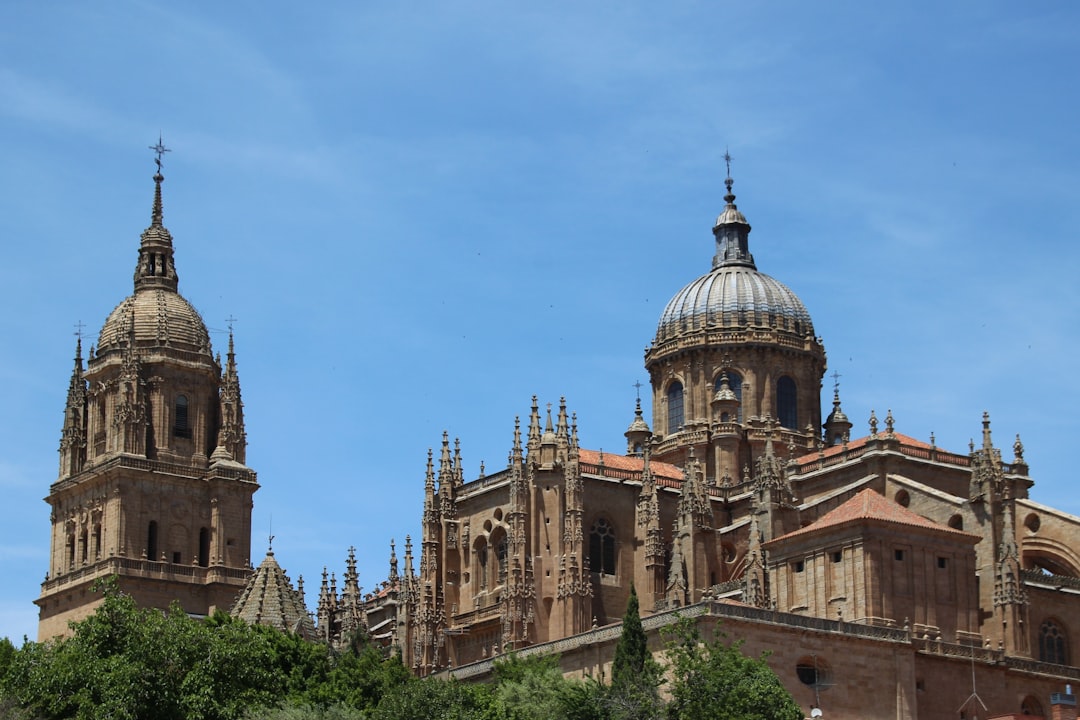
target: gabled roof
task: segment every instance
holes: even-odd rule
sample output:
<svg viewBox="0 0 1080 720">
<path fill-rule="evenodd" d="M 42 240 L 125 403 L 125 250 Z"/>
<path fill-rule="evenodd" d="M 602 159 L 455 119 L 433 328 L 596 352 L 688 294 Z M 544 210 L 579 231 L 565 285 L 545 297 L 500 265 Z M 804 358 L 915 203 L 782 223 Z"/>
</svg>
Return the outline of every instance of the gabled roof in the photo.
<svg viewBox="0 0 1080 720">
<path fill-rule="evenodd" d="M 781 541 L 844 525 L 855 525 L 870 522 L 902 525 L 952 534 L 958 538 L 963 537 L 978 540 L 977 536 L 929 520 L 888 499 L 868 487 L 859 492 L 838 507 L 830 511 L 809 525 L 770 541 L 765 546 L 769 546 Z"/>
<path fill-rule="evenodd" d="M 296 633 L 308 639 L 314 638 L 314 626 L 303 599 L 276 560 L 272 551 L 268 551 L 266 556 L 255 571 L 233 606 L 230 614 L 252 624 L 268 625 L 284 631 Z"/>
</svg>

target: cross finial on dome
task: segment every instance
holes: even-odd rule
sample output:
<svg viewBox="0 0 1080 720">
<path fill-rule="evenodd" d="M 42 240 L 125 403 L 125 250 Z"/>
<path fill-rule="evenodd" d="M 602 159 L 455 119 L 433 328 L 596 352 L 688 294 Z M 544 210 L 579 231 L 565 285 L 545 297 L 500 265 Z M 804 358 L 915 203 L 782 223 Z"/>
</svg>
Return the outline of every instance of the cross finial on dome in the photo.
<svg viewBox="0 0 1080 720">
<path fill-rule="evenodd" d="M 731 176 L 731 162 L 732 158 L 726 147 L 724 157 L 726 168 L 726 173 L 725 184 L 727 191 L 727 193 L 724 198 L 727 203 L 731 203 L 734 201 L 735 197 L 732 192 L 733 180 Z"/>
</svg>

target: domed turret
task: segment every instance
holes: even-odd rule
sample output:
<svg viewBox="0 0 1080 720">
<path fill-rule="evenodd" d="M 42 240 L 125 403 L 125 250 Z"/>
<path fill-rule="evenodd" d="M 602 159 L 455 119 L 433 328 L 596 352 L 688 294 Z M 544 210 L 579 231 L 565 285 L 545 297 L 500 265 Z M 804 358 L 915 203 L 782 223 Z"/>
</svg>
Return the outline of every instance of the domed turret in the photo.
<svg viewBox="0 0 1080 720">
<path fill-rule="evenodd" d="M 740 468 L 749 464 L 764 444 L 769 419 L 777 420 L 782 430 L 783 444 L 811 450 L 821 424 L 820 389 L 825 367 L 825 351 L 815 334 L 810 314 L 798 296 L 783 283 L 758 270 L 749 246 L 750 224 L 735 203 L 729 156 L 724 157 L 729 161 L 725 205 L 712 230 L 716 248 L 711 270 L 686 285 L 668 302 L 660 316 L 656 336 L 645 357 L 653 388 L 653 425 L 656 459 L 681 464 L 692 447 L 698 457 L 707 457 L 707 472 L 711 477 L 738 476 Z"/>
</svg>

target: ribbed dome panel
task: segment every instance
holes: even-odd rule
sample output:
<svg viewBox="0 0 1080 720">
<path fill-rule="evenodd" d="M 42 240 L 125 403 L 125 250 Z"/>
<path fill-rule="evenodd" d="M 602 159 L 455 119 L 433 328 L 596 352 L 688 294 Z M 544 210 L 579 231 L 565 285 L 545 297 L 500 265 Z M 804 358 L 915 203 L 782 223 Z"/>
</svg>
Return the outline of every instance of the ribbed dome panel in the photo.
<svg viewBox="0 0 1080 720">
<path fill-rule="evenodd" d="M 802 336 L 814 336 L 810 315 L 801 301 L 788 287 L 771 277 L 746 266 L 721 266 L 685 286 L 666 306 L 661 316 L 657 332 L 657 343 L 688 332 L 722 329 L 746 329 L 756 327 L 773 327 Z"/>
<path fill-rule="evenodd" d="M 207 328 L 200 314 L 189 302 L 176 292 L 161 288 L 149 288 L 140 290 L 124 299 L 110 314 L 100 332 L 98 346 L 98 353 L 123 346 L 127 341 L 133 329 L 136 348 L 166 347 L 211 355 L 210 344 Z"/>
</svg>

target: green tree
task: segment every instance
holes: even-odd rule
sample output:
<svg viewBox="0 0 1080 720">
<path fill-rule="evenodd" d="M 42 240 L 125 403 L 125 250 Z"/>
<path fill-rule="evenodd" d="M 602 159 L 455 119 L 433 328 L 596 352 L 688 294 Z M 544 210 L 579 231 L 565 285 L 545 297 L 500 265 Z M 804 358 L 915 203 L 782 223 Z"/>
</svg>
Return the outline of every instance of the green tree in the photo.
<svg viewBox="0 0 1080 720">
<path fill-rule="evenodd" d="M 599 683 L 565 678 L 562 673 L 558 655 L 553 654 L 522 657 L 516 654 L 511 654 L 493 663 L 493 713 L 500 720 L 600 720 L 607 717 L 603 710 L 603 688 Z"/>
<path fill-rule="evenodd" d="M 382 697 L 378 705 L 370 717 L 371 720 L 489 720 L 492 716 L 492 698 L 488 685 L 467 685 L 454 680 L 446 681 L 434 678 L 412 679 L 396 687 Z"/>
<path fill-rule="evenodd" d="M 612 682 L 606 693 L 605 700 L 607 716 L 615 720 L 634 720 L 658 717 L 662 711 L 662 703 L 659 696 L 659 688 L 662 677 L 661 671 L 648 649 L 646 636 L 640 616 L 639 601 L 635 588 L 631 585 L 627 606 L 623 619 L 620 637 L 616 646 L 612 669 Z"/>
<path fill-rule="evenodd" d="M 669 720 L 801 720 L 804 714 L 763 658 L 749 658 L 740 651 L 741 642 L 725 643 L 720 633 L 711 642 L 703 643 L 692 620 L 683 617 L 667 634 L 669 638 L 667 654 L 671 664 L 671 701 L 666 709 Z"/>
<path fill-rule="evenodd" d="M 246 707 L 271 704 L 284 693 L 284 675 L 275 667 L 273 650 L 266 635 L 224 615 L 208 623 L 190 618 L 176 605 L 167 612 L 137 607 L 132 599 L 119 591 L 114 580 L 96 587 L 105 597 L 93 616 L 72 625 L 73 636 L 48 643 L 27 643 L 11 658 L 0 689 L 6 700 L 42 718 L 82 718 L 230 720 L 240 717 Z"/>
</svg>

